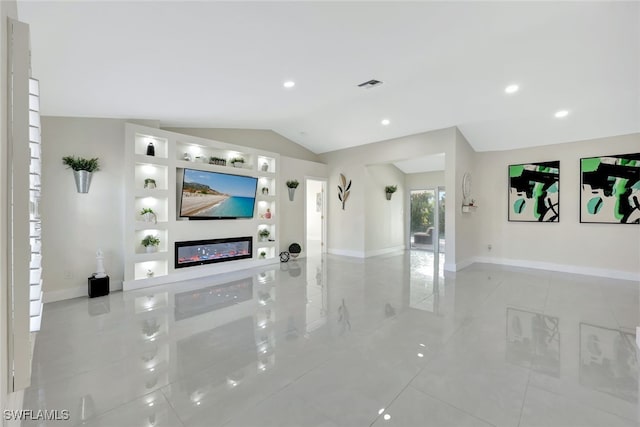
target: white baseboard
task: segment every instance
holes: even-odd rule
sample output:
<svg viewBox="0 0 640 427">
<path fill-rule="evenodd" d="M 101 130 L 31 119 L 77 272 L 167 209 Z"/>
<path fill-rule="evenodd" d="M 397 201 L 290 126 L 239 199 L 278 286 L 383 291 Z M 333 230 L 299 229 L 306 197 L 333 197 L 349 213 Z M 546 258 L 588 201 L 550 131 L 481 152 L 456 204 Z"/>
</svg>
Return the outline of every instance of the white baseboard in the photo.
<svg viewBox="0 0 640 427">
<path fill-rule="evenodd" d="M 59 301 L 81 297 L 88 297 L 88 289 L 86 285 L 84 286 L 70 288 L 54 291 L 43 291 L 43 303 L 46 303 Z M 114 280 L 110 280 L 110 292 L 122 290 L 122 281 Z"/>
<path fill-rule="evenodd" d="M 364 253 L 366 258 L 371 257 L 402 252 L 406 249 L 404 245 L 400 245 L 398 246 L 380 249 L 372 251 L 368 251 Z"/>
<path fill-rule="evenodd" d="M 640 273 L 636 273 L 624 271 L 580 266 L 569 265 L 527 260 L 518 260 L 505 258 L 475 257 L 473 261 L 479 263 L 483 263 L 503 265 L 560 272 L 609 278 L 634 281 L 640 281 Z"/>
<path fill-rule="evenodd" d="M 327 253 L 342 256 L 354 257 L 359 258 L 365 258 L 365 252 L 363 251 L 346 250 L 333 248 L 329 248 Z"/>
<path fill-rule="evenodd" d="M 451 272 L 455 272 L 465 268 L 471 265 L 475 262 L 477 262 L 474 257 L 470 259 L 466 259 L 454 264 L 455 263 L 447 263 L 445 262 L 444 266 L 444 270 L 447 271 Z"/>
</svg>

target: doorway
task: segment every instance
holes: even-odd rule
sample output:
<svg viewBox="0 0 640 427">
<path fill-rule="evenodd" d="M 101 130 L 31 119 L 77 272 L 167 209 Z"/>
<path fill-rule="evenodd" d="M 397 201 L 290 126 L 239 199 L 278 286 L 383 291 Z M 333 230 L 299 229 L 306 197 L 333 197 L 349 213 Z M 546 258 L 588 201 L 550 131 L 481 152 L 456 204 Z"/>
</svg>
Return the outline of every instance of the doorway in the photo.
<svg viewBox="0 0 640 427">
<path fill-rule="evenodd" d="M 410 237 L 410 249 L 430 251 L 436 254 L 444 254 L 445 248 L 445 207 L 446 193 L 444 187 L 437 187 L 432 189 L 410 190 Z"/>
<path fill-rule="evenodd" d="M 323 179 L 311 178 L 305 178 L 305 193 L 306 197 L 305 206 L 305 224 L 306 246 L 306 252 L 307 256 L 317 256 L 326 252 L 326 191 L 327 181 Z"/>
</svg>

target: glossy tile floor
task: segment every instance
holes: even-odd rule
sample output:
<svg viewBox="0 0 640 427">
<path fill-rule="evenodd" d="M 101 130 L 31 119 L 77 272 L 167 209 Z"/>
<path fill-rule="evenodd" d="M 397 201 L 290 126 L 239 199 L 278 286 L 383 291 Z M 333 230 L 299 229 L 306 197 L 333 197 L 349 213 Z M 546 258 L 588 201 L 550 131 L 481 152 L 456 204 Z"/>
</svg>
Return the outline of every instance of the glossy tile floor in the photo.
<svg viewBox="0 0 640 427">
<path fill-rule="evenodd" d="M 93 299 L 78 299 L 45 305 L 43 328 L 36 341 L 33 369 L 33 385 L 25 394 L 25 409 L 70 409 L 72 420 L 56 425 L 123 426 L 554 426 L 639 426 L 638 366 L 634 330 L 639 323 L 639 287 L 637 283 L 541 271 L 476 265 L 452 275 L 434 272 L 433 254 L 420 251 L 401 255 L 372 258 L 365 261 L 333 257 L 294 261 L 241 275 L 180 283 Z"/>
</svg>

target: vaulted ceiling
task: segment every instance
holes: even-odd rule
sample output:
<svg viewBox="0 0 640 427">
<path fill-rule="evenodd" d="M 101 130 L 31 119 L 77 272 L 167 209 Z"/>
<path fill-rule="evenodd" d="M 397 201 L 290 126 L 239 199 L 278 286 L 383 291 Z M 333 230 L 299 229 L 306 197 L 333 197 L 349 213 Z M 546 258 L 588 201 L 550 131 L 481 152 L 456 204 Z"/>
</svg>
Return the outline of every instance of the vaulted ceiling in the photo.
<svg viewBox="0 0 640 427">
<path fill-rule="evenodd" d="M 500 150 L 565 142 L 640 131 L 640 10 L 638 2 L 236 2 L 18 1 L 19 19 L 31 25 L 33 75 L 42 81 L 42 115 L 154 119 L 167 126 L 271 129 L 318 153 L 457 125 L 477 151 Z M 384 83 L 366 90 L 357 85 L 373 78 Z M 505 94 L 506 85 L 519 85 L 517 93 Z M 553 115 L 561 109 L 569 112 L 562 120 Z M 295 81 L 294 88 L 283 88 L 284 81 Z"/>
</svg>

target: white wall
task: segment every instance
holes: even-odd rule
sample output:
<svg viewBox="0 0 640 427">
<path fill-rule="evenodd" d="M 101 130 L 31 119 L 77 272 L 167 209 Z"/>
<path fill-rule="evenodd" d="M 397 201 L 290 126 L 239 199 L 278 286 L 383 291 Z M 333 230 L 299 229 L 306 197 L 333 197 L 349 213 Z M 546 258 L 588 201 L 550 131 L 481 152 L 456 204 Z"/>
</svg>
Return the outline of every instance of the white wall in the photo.
<svg viewBox="0 0 640 427">
<path fill-rule="evenodd" d="M 319 156 L 309 150 L 271 130 L 259 129 L 235 129 L 213 128 L 194 128 L 162 127 L 162 129 L 183 134 L 224 142 L 255 148 L 261 150 L 275 152 L 289 157 L 316 162 L 320 162 Z"/>
<path fill-rule="evenodd" d="M 583 224 L 579 223 L 579 162 L 581 157 L 640 152 L 640 134 L 627 135 L 534 148 L 497 152 L 485 152 L 477 154 L 477 171 L 474 177 L 473 194 L 479 207 L 476 212 L 478 235 L 475 252 L 483 261 L 508 263 L 525 266 L 534 266 L 606 276 L 640 279 L 640 225 Z M 508 165 L 529 162 L 560 160 L 560 223 L 520 223 L 507 221 Z M 490 252 L 487 247 L 488 243 L 493 246 Z"/>
<path fill-rule="evenodd" d="M 329 178 L 328 201 L 328 246 L 329 252 L 342 255 L 361 257 L 366 256 L 365 237 L 366 204 L 365 200 L 367 176 L 366 165 L 387 163 L 434 154 L 445 153 L 445 180 L 449 195 L 455 198 L 455 150 L 456 128 L 443 129 L 350 148 L 322 154 L 321 157 L 328 167 Z M 451 241 L 446 247 L 446 256 L 448 260 L 455 260 L 455 212 L 447 209 L 446 220 L 446 232 Z M 347 178 L 353 181 L 351 196 L 343 210 L 337 196 L 337 188 L 340 173 L 344 173 Z"/>
<path fill-rule="evenodd" d="M 295 242 L 300 244 L 302 248 L 301 256 L 306 256 L 305 227 L 305 221 L 304 212 L 306 200 L 305 177 L 327 178 L 327 167 L 325 164 L 281 156 L 280 182 L 278 190 L 278 205 L 281 211 L 280 222 L 280 251 L 286 251 L 291 243 Z M 300 184 L 296 190 L 293 203 L 288 199 L 288 190 L 285 183 L 289 180 L 297 180 Z"/>
<path fill-rule="evenodd" d="M 41 213 L 42 217 L 43 285 L 46 301 L 86 295 L 87 279 L 96 269 L 95 252 L 100 247 L 104 253 L 106 270 L 110 277 L 112 289 L 120 289 L 124 276 L 123 261 L 124 187 L 124 120 L 104 119 L 43 117 L 42 122 L 42 156 L 43 164 Z M 94 173 L 89 194 L 77 194 L 72 171 L 62 164 L 61 158 L 68 155 L 74 155 L 88 158 L 99 157 L 101 170 Z"/>
<path fill-rule="evenodd" d="M 435 188 L 440 186 L 445 187 L 445 175 L 444 171 L 430 171 L 432 172 L 414 173 L 405 175 L 405 181 L 406 187 L 408 191 L 413 190 L 430 189 Z"/>
<path fill-rule="evenodd" d="M 476 174 L 477 157 L 477 153 L 473 149 L 463 135 L 456 128 L 456 172 L 455 189 L 458 190 L 453 193 L 447 192 L 447 213 L 452 210 L 455 214 L 456 220 L 455 249 L 456 247 L 455 270 L 465 267 L 473 263 L 477 245 L 476 244 L 479 227 L 481 223 L 476 212 L 462 213 L 463 198 L 462 189 L 462 181 L 463 175 L 467 172 L 471 174 L 473 180 Z M 478 186 L 472 186 L 471 193 L 471 197 L 475 198 L 474 194 Z M 451 240 L 447 235 L 447 245 Z M 449 260 L 444 261 L 449 264 Z"/>
<path fill-rule="evenodd" d="M 112 288 L 119 288 L 124 277 L 124 250 L 122 240 L 124 225 L 124 120 L 84 118 L 42 117 L 43 159 L 43 198 L 41 207 L 43 223 L 43 277 L 45 301 L 50 301 L 87 295 L 87 277 L 95 271 L 95 251 L 100 246 L 105 256 L 105 267 L 111 279 Z M 305 176 L 326 177 L 326 165 L 282 156 L 280 167 L 281 184 L 277 193 L 279 198 L 281 250 L 285 250 L 291 242 L 304 243 L 304 188 L 300 186 L 294 202 L 289 202 L 284 182 L 289 179 L 296 179 L 303 184 Z M 72 172 L 63 166 L 61 159 L 65 154 L 87 157 L 99 157 L 102 170 L 94 174 L 89 194 L 76 193 Z M 134 122 L 151 126 L 155 122 L 137 121 Z M 290 147 L 279 146 L 280 151 L 290 151 Z"/>
<path fill-rule="evenodd" d="M 406 240 L 404 233 L 405 213 L 404 208 L 405 182 L 405 174 L 392 164 L 370 165 L 365 168 L 366 177 L 365 188 L 365 256 L 372 256 L 404 249 Z M 394 185 L 398 187 L 397 192 L 393 194 L 391 200 L 386 200 L 385 187 L 389 185 Z"/>
</svg>

